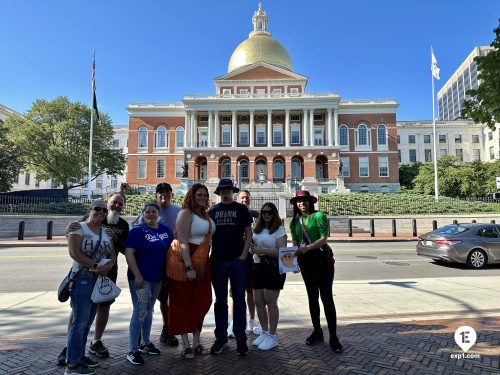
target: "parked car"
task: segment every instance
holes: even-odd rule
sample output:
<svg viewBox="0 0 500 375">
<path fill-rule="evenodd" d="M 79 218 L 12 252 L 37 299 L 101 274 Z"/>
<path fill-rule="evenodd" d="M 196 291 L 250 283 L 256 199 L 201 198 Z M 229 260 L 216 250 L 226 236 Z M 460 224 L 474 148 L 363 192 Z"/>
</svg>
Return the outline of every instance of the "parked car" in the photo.
<svg viewBox="0 0 500 375">
<path fill-rule="evenodd" d="M 464 263 L 475 269 L 484 268 L 487 264 L 500 263 L 500 225 L 492 224 L 483 224 L 476 223 L 472 224 L 459 224 L 447 225 L 425 234 L 419 237 L 416 249 L 418 255 L 439 261 Z"/>
</svg>

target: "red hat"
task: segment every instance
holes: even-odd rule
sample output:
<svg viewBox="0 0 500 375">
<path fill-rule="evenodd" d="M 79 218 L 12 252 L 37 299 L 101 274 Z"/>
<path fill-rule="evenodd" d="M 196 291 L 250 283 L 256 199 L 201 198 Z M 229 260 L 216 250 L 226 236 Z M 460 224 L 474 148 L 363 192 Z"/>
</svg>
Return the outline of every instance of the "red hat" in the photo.
<svg viewBox="0 0 500 375">
<path fill-rule="evenodd" d="M 305 190 L 299 190 L 301 191 L 297 191 L 296 196 L 290 199 L 290 204 L 295 205 L 298 198 L 304 198 L 302 197 L 308 198 L 308 199 L 311 204 L 315 204 L 317 202 L 317 198 L 314 196 L 310 195 L 309 191 Z"/>
</svg>

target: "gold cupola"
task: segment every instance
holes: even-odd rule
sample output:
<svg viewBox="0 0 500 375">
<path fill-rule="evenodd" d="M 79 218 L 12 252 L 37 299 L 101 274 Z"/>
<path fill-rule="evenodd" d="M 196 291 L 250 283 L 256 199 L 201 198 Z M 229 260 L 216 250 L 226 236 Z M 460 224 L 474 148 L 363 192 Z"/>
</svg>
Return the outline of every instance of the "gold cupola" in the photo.
<svg viewBox="0 0 500 375">
<path fill-rule="evenodd" d="M 268 18 L 265 11 L 262 10 L 261 2 L 259 8 L 254 13 L 252 20 L 254 30 L 249 34 L 249 38 L 242 42 L 234 51 L 230 59 L 228 66 L 228 73 L 238 68 L 261 61 L 269 63 L 291 71 L 293 71 L 291 59 L 287 51 L 277 40 L 273 39 L 271 34 L 268 30 Z"/>
</svg>

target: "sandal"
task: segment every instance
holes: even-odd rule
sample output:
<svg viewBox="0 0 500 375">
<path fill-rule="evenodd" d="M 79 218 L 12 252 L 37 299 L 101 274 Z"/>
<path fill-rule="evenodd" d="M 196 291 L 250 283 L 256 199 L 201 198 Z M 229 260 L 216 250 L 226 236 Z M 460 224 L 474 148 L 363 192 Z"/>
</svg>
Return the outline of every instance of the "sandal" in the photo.
<svg viewBox="0 0 500 375">
<path fill-rule="evenodd" d="M 200 344 L 194 349 L 195 354 L 200 355 L 208 355 L 210 352 L 210 350 L 204 347 Z"/>
<path fill-rule="evenodd" d="M 194 357 L 193 351 L 191 347 L 186 347 L 188 348 L 184 348 L 182 355 L 185 359 L 193 359 Z"/>
</svg>

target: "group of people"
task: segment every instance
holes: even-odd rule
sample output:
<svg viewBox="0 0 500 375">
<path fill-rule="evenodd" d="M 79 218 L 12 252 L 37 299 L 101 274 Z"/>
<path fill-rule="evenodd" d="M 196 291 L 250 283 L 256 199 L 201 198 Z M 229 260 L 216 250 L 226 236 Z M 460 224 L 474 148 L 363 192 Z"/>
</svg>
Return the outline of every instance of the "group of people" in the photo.
<svg viewBox="0 0 500 375">
<path fill-rule="evenodd" d="M 250 210 L 250 193 L 245 190 L 241 191 L 228 179 L 221 179 L 214 193 L 220 196 L 220 203 L 210 207 L 209 192 L 205 185 L 197 183 L 188 190 L 181 207 L 172 204 L 172 187 L 167 183 L 160 183 L 156 189 L 156 200 L 145 203 L 142 213 L 130 228 L 120 215 L 126 199 L 121 193 L 111 194 L 107 203 L 100 201 L 93 202 L 84 220 L 67 227 L 69 252 L 73 262 L 71 300 L 72 311 L 69 324 L 67 346 L 59 357 L 59 364 L 67 364 L 66 374 L 94 374 L 99 363 L 86 355 L 87 336 L 97 313 L 94 337 L 88 352 L 102 358 L 110 355 L 102 340 L 112 302 L 96 305 L 90 298 L 98 275 L 108 276 L 116 282 L 117 273 L 116 258 L 119 252 L 125 255 L 128 266 L 127 275 L 133 308 L 130 322 L 127 360 L 136 366 L 144 363 L 143 355 L 157 355 L 161 352 L 150 339 L 155 301 L 159 300 L 164 325 L 159 341 L 172 345 L 179 345 L 176 336 L 181 336 L 183 357 L 189 359 L 198 355 L 219 354 L 228 347 L 228 337 L 234 336 L 238 355 L 248 354 L 247 335 L 247 300 L 250 314 L 249 330 L 259 335 L 251 344 L 261 350 L 269 350 L 279 345 L 277 330 L 279 320 L 278 299 L 285 282 L 286 274 L 280 274 L 278 264 L 279 248 L 287 247 L 287 235 L 277 208 L 273 203 L 267 202 L 257 211 Z M 322 299 L 329 330 L 329 343 L 335 353 L 343 352 L 336 331 L 336 314 L 332 291 L 334 272 L 334 259 L 326 244 L 329 226 L 325 214 L 314 209 L 315 198 L 303 189 L 290 202 L 295 208 L 290 230 L 309 299 L 309 309 L 314 330 L 306 340 L 306 344 L 313 345 L 323 340 L 318 297 Z M 212 286 L 214 291 L 215 341 L 209 350 L 199 340 L 204 319 L 212 303 Z M 178 280 L 166 277 L 167 253 L 177 246 L 186 277 Z M 231 322 L 228 322 L 228 282 L 233 303 Z M 261 328 L 256 324 L 253 314 L 256 309 Z M 105 266 L 101 259 L 110 259 Z M 189 337 L 192 333 L 192 345 Z"/>
</svg>

